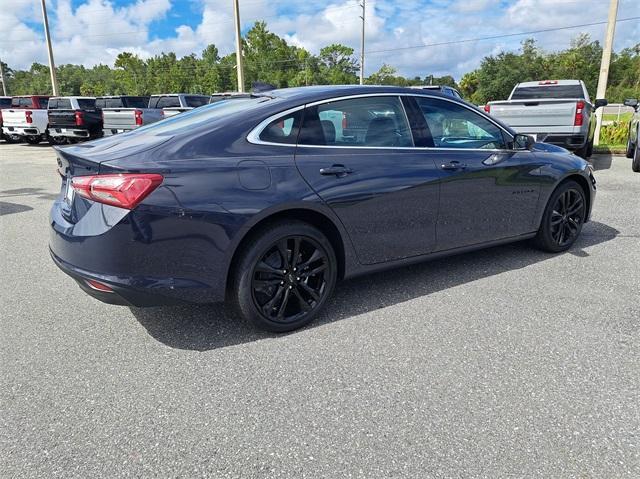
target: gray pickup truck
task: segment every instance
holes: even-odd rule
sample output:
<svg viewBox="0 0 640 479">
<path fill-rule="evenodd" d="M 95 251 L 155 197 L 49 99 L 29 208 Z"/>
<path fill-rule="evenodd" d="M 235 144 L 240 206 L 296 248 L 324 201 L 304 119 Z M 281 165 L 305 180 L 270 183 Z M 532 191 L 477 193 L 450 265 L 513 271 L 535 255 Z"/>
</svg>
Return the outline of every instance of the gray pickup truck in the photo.
<svg viewBox="0 0 640 479">
<path fill-rule="evenodd" d="M 162 110 L 155 108 L 149 108 L 149 96 L 105 96 L 96 99 L 96 108 L 102 109 L 103 125 L 103 136 L 109 136 L 130 131 L 145 125 L 153 123 L 162 119 Z"/>
<path fill-rule="evenodd" d="M 164 118 L 168 118 L 189 110 L 208 104 L 210 99 L 209 96 L 194 94 L 166 94 L 162 95 L 151 95 L 148 107 L 160 109 Z"/>
<path fill-rule="evenodd" d="M 550 143 L 572 150 L 579 156 L 586 158 L 591 155 L 595 122 L 594 112 L 598 108 L 606 105 L 608 101 L 598 99 L 592 105 L 585 84 L 579 80 L 548 80 L 533 82 L 524 82 L 516 85 L 507 101 L 490 101 L 485 107 L 485 111 L 512 127 L 517 132 L 533 136 L 536 141 Z"/>
</svg>

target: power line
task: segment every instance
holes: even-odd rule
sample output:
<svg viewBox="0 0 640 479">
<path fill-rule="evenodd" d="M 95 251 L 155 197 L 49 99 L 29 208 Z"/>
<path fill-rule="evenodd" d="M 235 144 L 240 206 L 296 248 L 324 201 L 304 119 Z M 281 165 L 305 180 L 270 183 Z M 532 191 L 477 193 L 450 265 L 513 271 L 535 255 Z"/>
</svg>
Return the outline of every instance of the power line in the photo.
<svg viewBox="0 0 640 479">
<path fill-rule="evenodd" d="M 425 44 L 379 50 L 367 51 L 366 54 L 374 54 L 391 52 L 437 46 L 442 46 L 454 44 L 467 43 L 488 40 L 535 34 L 572 29 L 606 24 L 608 21 L 601 21 L 562 27 L 552 28 L 530 31 L 481 37 L 466 39 Z M 620 22 L 635 20 L 640 20 L 640 16 L 630 17 L 616 20 Z"/>
</svg>

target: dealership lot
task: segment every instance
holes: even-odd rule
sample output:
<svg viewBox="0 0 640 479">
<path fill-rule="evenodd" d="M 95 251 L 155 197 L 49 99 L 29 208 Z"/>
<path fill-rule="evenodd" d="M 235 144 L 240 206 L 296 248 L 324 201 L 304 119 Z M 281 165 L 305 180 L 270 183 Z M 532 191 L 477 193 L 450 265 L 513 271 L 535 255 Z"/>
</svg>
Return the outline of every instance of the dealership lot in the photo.
<svg viewBox="0 0 640 479">
<path fill-rule="evenodd" d="M 97 477 L 121 475 L 171 477 L 507 477 L 639 477 L 640 471 L 640 174 L 631 173 L 630 160 L 622 157 L 594 157 L 598 190 L 593 218 L 574 247 L 567 254 L 551 256 L 523 244 L 504 246 L 340 283 L 330 308 L 310 328 L 280 336 L 258 332 L 227 315 L 221 305 L 139 309 L 103 305 L 87 296 L 51 262 L 48 252 L 48 207 L 60 188 L 51 147 L 0 144 L 0 379 L 0 477 Z"/>
</svg>

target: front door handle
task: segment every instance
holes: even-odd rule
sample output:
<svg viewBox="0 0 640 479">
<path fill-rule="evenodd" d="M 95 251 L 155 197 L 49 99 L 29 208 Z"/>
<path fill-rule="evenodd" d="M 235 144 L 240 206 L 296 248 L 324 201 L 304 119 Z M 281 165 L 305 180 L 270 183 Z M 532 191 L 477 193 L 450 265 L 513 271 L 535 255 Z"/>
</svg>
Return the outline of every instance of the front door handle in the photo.
<svg viewBox="0 0 640 479">
<path fill-rule="evenodd" d="M 442 164 L 441 167 L 444 170 L 452 171 L 459 170 L 463 170 L 467 168 L 467 165 L 454 160 L 446 164 Z"/>
<path fill-rule="evenodd" d="M 327 176 L 334 175 L 337 177 L 343 177 L 353 172 L 353 170 L 343 165 L 336 164 L 329 167 L 320 169 L 320 174 Z"/>
</svg>

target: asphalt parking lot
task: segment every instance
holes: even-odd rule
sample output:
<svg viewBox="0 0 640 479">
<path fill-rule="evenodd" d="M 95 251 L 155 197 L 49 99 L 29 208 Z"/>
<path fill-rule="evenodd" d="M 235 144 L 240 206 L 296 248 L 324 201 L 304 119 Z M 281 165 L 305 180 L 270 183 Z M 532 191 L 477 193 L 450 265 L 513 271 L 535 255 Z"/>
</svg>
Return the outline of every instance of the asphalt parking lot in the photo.
<svg viewBox="0 0 640 479">
<path fill-rule="evenodd" d="M 226 315 L 221 305 L 139 309 L 105 305 L 87 296 L 51 262 L 48 252 L 48 208 L 59 189 L 53 150 L 47 146 L 0 145 L 0 373 L 0 478 L 60 477 L 327 477 L 525 477 L 640 478 L 640 174 L 633 174 L 628 158 L 594 157 L 599 190 L 593 218 L 572 250 L 557 257 L 534 250 L 525 242 L 343 282 L 323 317 L 312 326 L 285 336 L 260 333 Z"/>
</svg>

